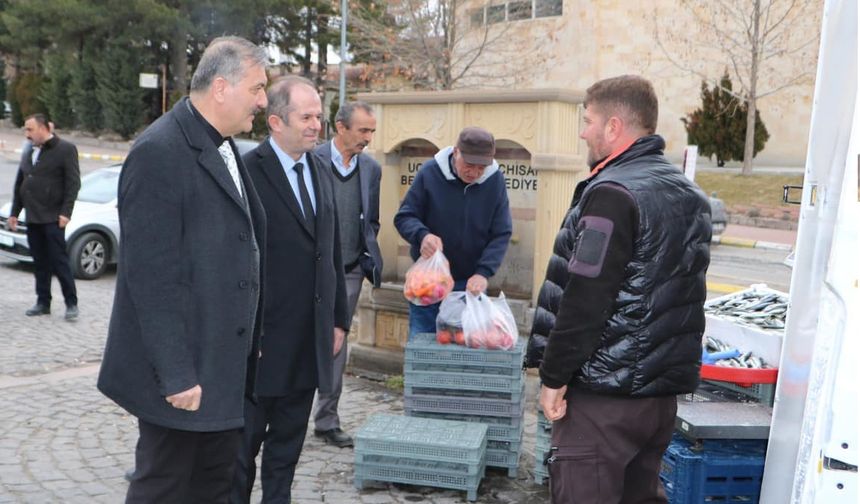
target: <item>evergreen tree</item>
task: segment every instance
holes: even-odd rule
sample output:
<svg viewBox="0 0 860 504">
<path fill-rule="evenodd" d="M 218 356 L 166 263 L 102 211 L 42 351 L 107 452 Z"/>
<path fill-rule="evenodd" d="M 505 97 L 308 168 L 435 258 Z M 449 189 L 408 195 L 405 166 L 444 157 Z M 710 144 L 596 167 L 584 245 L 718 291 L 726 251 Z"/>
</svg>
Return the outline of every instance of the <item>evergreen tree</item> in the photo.
<svg viewBox="0 0 860 504">
<path fill-rule="evenodd" d="M 43 83 L 39 97 L 46 108 L 51 119 L 58 128 L 70 128 L 75 126 L 75 120 L 69 95 L 70 85 L 72 80 L 67 61 L 67 55 L 59 53 L 53 53 L 45 59 L 46 79 Z"/>
<path fill-rule="evenodd" d="M 83 129 L 94 133 L 100 131 L 103 127 L 102 107 L 97 96 L 97 80 L 93 63 L 96 53 L 88 43 L 79 56 L 78 63 L 71 69 L 71 83 L 69 91 L 70 102 L 78 125 Z"/>
<path fill-rule="evenodd" d="M 44 106 L 38 99 L 37 93 L 42 84 L 42 76 L 32 72 L 22 72 L 12 81 L 12 95 L 9 100 L 12 111 L 12 119 L 14 124 L 18 126 L 23 126 L 24 118 L 36 113 L 46 113 L 47 111 Z"/>
<path fill-rule="evenodd" d="M 139 87 L 139 75 L 142 52 L 127 42 L 118 39 L 108 43 L 101 54 L 101 58 L 95 65 L 97 86 L 96 95 L 101 103 L 105 126 L 127 139 L 131 138 L 143 123 L 144 102 L 144 90 Z"/>
<path fill-rule="evenodd" d="M 700 154 L 709 158 L 716 156 L 718 166 L 723 167 L 726 161 L 734 160 L 743 161 L 747 124 L 747 106 L 732 93 L 732 84 L 727 73 L 722 78 L 719 84 L 710 89 L 704 80 L 701 85 L 702 106 L 682 119 L 688 136 L 688 144 L 697 145 Z M 760 152 L 769 138 L 769 133 L 756 110 L 755 125 L 755 140 L 753 157 Z"/>
<path fill-rule="evenodd" d="M 7 83 L 5 77 L 5 60 L 0 59 L 0 101 L 5 101 L 7 93 Z M 5 118 L 5 106 L 0 111 L 0 118 Z"/>
</svg>

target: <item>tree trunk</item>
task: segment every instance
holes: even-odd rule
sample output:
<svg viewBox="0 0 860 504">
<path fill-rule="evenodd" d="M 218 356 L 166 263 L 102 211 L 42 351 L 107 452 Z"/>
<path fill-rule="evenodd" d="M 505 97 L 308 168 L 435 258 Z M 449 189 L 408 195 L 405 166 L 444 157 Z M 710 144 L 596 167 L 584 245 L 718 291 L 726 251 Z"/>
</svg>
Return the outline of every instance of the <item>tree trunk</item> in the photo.
<svg viewBox="0 0 860 504">
<path fill-rule="evenodd" d="M 745 138 L 743 167 L 741 174 L 745 176 L 751 175 L 753 167 L 752 164 L 754 154 L 755 138 L 755 122 L 757 107 L 757 82 L 760 57 L 760 41 L 761 0 L 754 0 L 753 5 L 753 30 L 751 44 L 751 56 L 749 90 L 746 101 L 747 107 L 747 124 Z"/>
<path fill-rule="evenodd" d="M 327 41 L 329 16 L 319 15 L 317 19 L 317 35 L 318 57 L 316 81 L 315 81 L 318 92 L 323 103 L 325 103 L 325 85 L 327 77 L 327 55 L 328 45 Z"/>
<path fill-rule="evenodd" d="M 185 95 L 188 90 L 188 65 L 187 46 L 188 32 L 181 26 L 177 26 L 170 43 L 170 72 L 172 75 L 173 88 L 172 93 L 178 95 Z"/>
<path fill-rule="evenodd" d="M 311 78 L 311 64 L 312 66 L 311 57 L 312 52 L 313 30 L 314 14 L 313 9 L 311 9 L 309 5 L 306 9 L 305 39 L 304 41 L 305 55 L 302 66 L 303 68 L 303 75 L 307 78 Z"/>
</svg>

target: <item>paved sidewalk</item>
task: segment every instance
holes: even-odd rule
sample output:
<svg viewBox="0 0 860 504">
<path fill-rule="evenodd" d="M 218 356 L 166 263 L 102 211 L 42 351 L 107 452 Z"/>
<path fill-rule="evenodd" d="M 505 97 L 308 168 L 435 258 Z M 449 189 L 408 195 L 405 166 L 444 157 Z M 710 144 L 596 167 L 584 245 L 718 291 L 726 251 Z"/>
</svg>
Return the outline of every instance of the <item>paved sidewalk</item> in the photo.
<svg viewBox="0 0 860 504">
<path fill-rule="evenodd" d="M 0 324 L 3 349 L 0 353 L 0 504 L 81 504 L 122 502 L 128 486 L 122 475 L 133 466 L 133 453 L 137 435 L 136 420 L 99 393 L 95 387 L 98 365 L 105 341 L 115 279 L 113 271 L 95 281 L 77 283 L 81 304 L 81 318 L 73 323 L 63 321 L 60 289 L 54 282 L 54 314 L 30 319 L 22 314 L 33 302 L 31 267 L 0 259 Z M 296 474 L 293 496 L 296 504 L 339 503 L 343 504 L 406 503 L 450 504 L 465 502 L 465 492 L 413 486 L 378 484 L 360 491 L 353 487 L 353 450 L 330 447 L 309 433 Z M 538 384 L 530 377 L 523 449 L 518 478 L 508 479 L 506 471 L 490 469 L 479 490 L 478 504 L 534 504 L 548 502 L 547 488 L 533 484 L 532 467 L 536 419 L 534 399 Z M 345 380 L 340 412 L 345 430 L 354 434 L 371 413 L 379 412 L 403 414 L 402 394 L 371 380 L 348 375 Z M 259 483 L 253 499 L 260 501 Z"/>
</svg>

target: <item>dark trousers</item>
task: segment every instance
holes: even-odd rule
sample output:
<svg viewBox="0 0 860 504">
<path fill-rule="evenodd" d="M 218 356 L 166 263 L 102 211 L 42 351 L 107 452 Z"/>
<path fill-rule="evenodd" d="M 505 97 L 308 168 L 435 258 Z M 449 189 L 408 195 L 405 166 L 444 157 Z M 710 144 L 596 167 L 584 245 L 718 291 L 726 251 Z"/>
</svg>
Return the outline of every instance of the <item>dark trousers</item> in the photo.
<svg viewBox="0 0 860 504">
<path fill-rule="evenodd" d="M 228 503 L 235 465 L 241 439 L 241 429 L 216 432 L 193 432 L 167 428 L 139 420 L 140 435 L 135 452 L 135 469 L 126 498 L 126 503 L 174 503 L 178 504 L 193 503 Z"/>
<path fill-rule="evenodd" d="M 662 458 L 673 433 L 677 404 L 675 396 L 647 398 L 631 398 L 589 394 L 570 388 L 566 398 L 568 406 L 566 416 L 553 423 L 552 433 L 553 459 L 549 465 L 551 502 L 555 504 L 599 504 L 666 503 L 667 501 L 659 476 Z"/>
<path fill-rule="evenodd" d="M 338 406 L 343 386 L 343 375 L 347 359 L 348 349 L 348 343 L 345 339 L 340 351 L 334 356 L 333 365 L 333 374 L 332 391 L 328 393 L 318 393 L 316 407 L 314 411 L 314 428 L 318 431 L 326 431 L 341 427 L 338 411 Z M 362 270 L 357 266 L 345 274 L 349 320 L 352 320 L 360 293 L 364 277 Z"/>
<path fill-rule="evenodd" d="M 70 270 L 69 259 L 66 248 L 65 231 L 56 223 L 49 223 L 45 224 L 27 224 L 27 234 L 30 251 L 34 261 L 37 299 L 38 303 L 50 306 L 52 298 L 51 293 L 51 282 L 52 274 L 57 276 L 67 306 L 74 306 L 78 304 L 74 279 Z"/>
<path fill-rule="evenodd" d="M 260 397 L 256 405 L 246 398 L 245 405 L 245 425 L 242 438 L 242 444 L 236 468 L 230 504 L 248 504 L 256 476 L 256 457 L 262 445 L 263 451 L 261 465 L 262 503 L 290 504 L 291 498 L 291 487 L 296 467 L 302 450 L 314 396 L 314 389 L 294 391 L 288 395 L 276 397 Z"/>
</svg>

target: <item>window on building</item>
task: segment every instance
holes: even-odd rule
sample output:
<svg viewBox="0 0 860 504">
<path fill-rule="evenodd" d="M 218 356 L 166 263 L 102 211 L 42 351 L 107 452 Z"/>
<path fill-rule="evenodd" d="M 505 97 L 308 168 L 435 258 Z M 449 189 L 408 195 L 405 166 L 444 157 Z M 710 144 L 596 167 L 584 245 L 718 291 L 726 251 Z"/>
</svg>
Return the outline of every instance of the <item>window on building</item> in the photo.
<svg viewBox="0 0 860 504">
<path fill-rule="evenodd" d="M 508 21 L 531 19 L 532 17 L 532 0 L 520 0 L 507 3 L 507 17 Z"/>
<path fill-rule="evenodd" d="M 470 14 L 471 26 L 474 27 L 481 27 L 484 23 L 484 8 L 482 7 L 477 9 L 473 9 Z"/>
<path fill-rule="evenodd" d="M 505 21 L 506 4 L 500 4 L 498 5 L 493 5 L 487 6 L 486 11 L 486 20 L 487 24 L 493 24 Z"/>
<path fill-rule="evenodd" d="M 563 15 L 563 0 L 510 0 L 510 1 L 487 6 L 469 11 L 470 22 L 472 27 L 478 27 L 487 24 L 494 24 L 506 21 L 526 20 L 545 17 L 559 16 Z"/>
<path fill-rule="evenodd" d="M 562 15 L 563 1 L 561 0 L 534 0 L 535 6 L 535 17 L 543 17 L 558 16 Z"/>
</svg>

